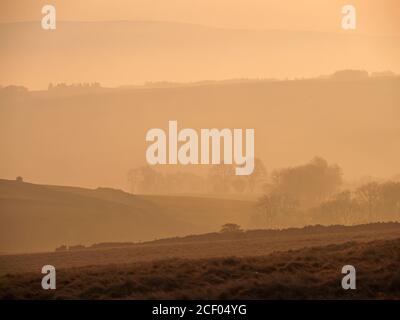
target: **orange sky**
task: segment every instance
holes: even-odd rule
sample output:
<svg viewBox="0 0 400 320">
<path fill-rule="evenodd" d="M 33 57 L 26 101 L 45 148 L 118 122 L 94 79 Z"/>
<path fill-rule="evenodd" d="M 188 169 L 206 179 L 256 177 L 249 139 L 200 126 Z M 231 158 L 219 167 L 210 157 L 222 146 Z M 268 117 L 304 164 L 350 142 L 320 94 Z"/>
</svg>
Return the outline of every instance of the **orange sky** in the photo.
<svg viewBox="0 0 400 320">
<path fill-rule="evenodd" d="M 100 20 L 161 20 L 186 22 L 223 27 L 238 28 L 254 28 L 325 31 L 340 31 L 341 6 L 345 4 L 354 4 L 358 11 L 358 32 L 373 34 L 400 34 L 400 0 L 298 0 L 294 1 L 282 0 L 112 0 L 54 0 L 50 1 L 36 0 L 2 0 L 0 4 L 0 22 L 7 22 L 39 20 L 41 16 L 40 9 L 43 4 L 52 4 L 56 6 L 58 19 L 87 21 Z"/>
</svg>

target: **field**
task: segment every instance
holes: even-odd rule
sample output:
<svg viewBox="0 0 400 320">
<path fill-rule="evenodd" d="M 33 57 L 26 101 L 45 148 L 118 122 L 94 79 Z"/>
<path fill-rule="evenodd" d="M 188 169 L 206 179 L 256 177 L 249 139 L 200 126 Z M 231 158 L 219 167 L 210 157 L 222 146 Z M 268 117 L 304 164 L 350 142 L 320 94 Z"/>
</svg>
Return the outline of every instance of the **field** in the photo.
<svg viewBox="0 0 400 320">
<path fill-rule="evenodd" d="M 373 240 L 390 239 L 400 238 L 400 223 L 381 223 L 348 227 L 338 226 L 324 227 L 320 226 L 297 229 L 288 229 L 279 231 L 271 230 L 253 230 L 236 234 L 228 234 L 214 233 L 177 238 L 162 239 L 140 244 L 129 244 L 123 246 L 117 243 L 112 243 L 102 248 L 73 251 L 10 255 L 0 255 L 0 275 L 23 272 L 39 272 L 44 264 L 51 264 L 57 268 L 64 268 L 79 267 L 91 265 L 101 265 L 127 263 L 132 263 L 140 261 L 154 261 L 173 258 L 184 258 L 191 259 L 233 256 L 242 257 L 267 255 L 275 251 L 295 250 L 307 247 L 320 246 L 332 244 L 339 244 L 351 241 L 365 242 Z"/>
<path fill-rule="evenodd" d="M 320 226 L 281 230 L 253 230 L 231 234 L 215 233 L 165 239 L 138 244 L 126 244 L 110 243 L 94 248 L 72 251 L 0 256 L 0 298 L 7 299 L 174 299 L 261 299 L 284 298 L 296 299 L 311 298 L 343 299 L 352 298 L 400 298 L 400 223 L 382 223 L 348 227 L 340 226 L 324 227 Z M 46 264 L 55 265 L 57 272 L 57 290 L 49 292 L 41 289 L 41 267 Z M 347 264 L 355 265 L 357 272 L 357 290 L 345 291 L 341 288 L 341 267 Z"/>
<path fill-rule="evenodd" d="M 129 264 L 117 264 L 105 266 L 91 266 L 58 270 L 57 275 L 57 291 L 43 291 L 40 286 L 41 277 L 39 273 L 9 274 L 1 277 L 0 298 L 5 299 L 228 299 L 312 299 L 317 298 L 330 299 L 373 298 L 400 299 L 400 239 L 392 240 L 379 240 L 365 243 L 353 242 L 272 253 L 268 255 L 256 257 L 233 257 L 198 259 L 187 259 L 179 258 Z M 357 289 L 344 291 L 341 286 L 341 267 L 348 264 L 355 265 L 357 272 Z"/>
<path fill-rule="evenodd" d="M 3 248 L 32 251 L 41 248 L 44 252 L 0 255 L 0 299 L 167 299 L 206 299 L 335 298 L 400 298 L 400 223 L 392 222 L 347 226 L 339 225 L 323 226 L 319 225 L 278 230 L 256 229 L 212 233 L 212 226 L 219 226 L 229 218 L 247 220 L 255 202 L 197 197 L 159 196 L 136 196 L 108 188 L 90 189 L 38 185 L 0 180 L 1 196 L 0 203 L 1 213 L 1 241 Z M 344 291 L 341 287 L 341 266 L 353 264 L 357 270 L 357 291 Z M 45 265 L 54 265 L 57 273 L 57 291 L 46 291 L 41 288 L 41 268 Z M 136 237 L 146 235 L 151 239 L 149 231 L 158 232 L 166 226 L 170 227 L 164 235 L 155 240 L 138 241 Z M 55 251 L 55 247 L 65 243 L 70 247 Z M 76 248 L 70 244 L 85 244 Z"/>
<path fill-rule="evenodd" d="M 253 210 L 256 202 L 227 199 L 217 199 L 201 197 L 173 196 L 145 196 L 133 195 L 119 190 L 108 188 L 87 189 L 74 187 L 54 186 L 26 183 L 0 179 L 0 253 L 21 253 L 47 251 L 52 251 L 60 245 L 89 245 L 93 243 L 115 241 L 121 242 L 130 241 L 143 241 L 168 237 L 217 231 L 222 224 L 229 222 L 237 223 L 247 229 Z"/>
</svg>

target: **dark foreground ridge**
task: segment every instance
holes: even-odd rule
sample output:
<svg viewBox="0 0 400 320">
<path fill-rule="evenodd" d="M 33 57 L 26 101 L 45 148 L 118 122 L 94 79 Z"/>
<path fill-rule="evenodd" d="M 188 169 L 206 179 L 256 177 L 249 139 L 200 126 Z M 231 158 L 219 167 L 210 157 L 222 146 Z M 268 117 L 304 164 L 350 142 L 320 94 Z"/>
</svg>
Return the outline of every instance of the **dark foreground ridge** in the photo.
<svg viewBox="0 0 400 320">
<path fill-rule="evenodd" d="M 350 242 L 283 252 L 277 252 L 265 256 L 237 258 L 233 257 L 202 259 L 171 259 L 151 262 L 61 269 L 57 270 L 57 289 L 52 292 L 41 289 L 41 273 L 9 274 L 0 277 L 0 298 L 5 299 L 316 299 L 369 299 L 373 298 L 384 299 L 400 299 L 400 238 L 393 240 L 379 240 L 366 243 Z M 341 268 L 349 263 L 357 269 L 357 289 L 344 291 L 341 286 Z"/>
</svg>

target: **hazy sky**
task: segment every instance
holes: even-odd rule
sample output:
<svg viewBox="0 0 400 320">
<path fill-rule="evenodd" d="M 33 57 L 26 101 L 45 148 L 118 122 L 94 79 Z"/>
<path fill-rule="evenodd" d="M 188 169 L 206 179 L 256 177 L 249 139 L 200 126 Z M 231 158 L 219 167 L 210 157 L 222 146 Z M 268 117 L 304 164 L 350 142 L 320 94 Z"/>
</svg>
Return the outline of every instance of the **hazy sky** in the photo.
<svg viewBox="0 0 400 320">
<path fill-rule="evenodd" d="M 36 0 L 1 0 L 0 7 L 0 22 L 7 22 L 41 20 L 41 7 L 45 4 L 52 4 L 56 6 L 58 19 L 87 21 L 100 20 L 161 20 L 185 22 L 232 28 L 259 28 L 297 30 L 340 31 L 341 7 L 346 4 L 356 5 L 358 17 L 358 32 L 373 34 L 400 34 L 400 0 L 354 0 L 350 1 L 342 0 L 251 0 L 112 0 L 54 0 L 50 1 Z"/>
</svg>

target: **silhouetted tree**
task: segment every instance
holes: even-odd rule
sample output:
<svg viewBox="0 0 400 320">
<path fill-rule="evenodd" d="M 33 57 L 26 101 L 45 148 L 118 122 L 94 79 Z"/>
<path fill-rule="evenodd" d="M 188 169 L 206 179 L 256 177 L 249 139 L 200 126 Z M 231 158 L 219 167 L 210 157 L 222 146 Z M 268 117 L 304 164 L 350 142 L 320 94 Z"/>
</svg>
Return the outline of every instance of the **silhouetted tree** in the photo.
<svg viewBox="0 0 400 320">
<path fill-rule="evenodd" d="M 379 214 L 380 218 L 387 218 L 395 220 L 400 219 L 400 182 L 387 182 L 379 185 L 379 191 L 380 195 L 379 200 L 380 200 L 379 205 L 380 206 L 379 210 Z"/>
<path fill-rule="evenodd" d="M 348 190 L 341 192 L 331 197 L 330 199 L 323 202 L 317 207 L 313 209 L 317 223 L 331 224 L 335 224 L 339 223 L 344 224 L 373 222 L 380 221 L 393 221 L 400 220 L 400 183 L 394 182 L 386 182 L 380 184 L 376 182 L 369 182 L 352 191 Z"/>
<path fill-rule="evenodd" d="M 367 219 L 371 220 L 377 217 L 376 216 L 379 203 L 381 197 L 379 185 L 377 182 L 372 182 L 359 187 L 356 191 L 356 196 L 359 203 L 362 207 L 366 208 L 367 214 Z"/>
<path fill-rule="evenodd" d="M 280 216 L 284 218 L 285 216 L 294 212 L 298 207 L 298 202 L 288 194 L 278 194 L 274 193 L 269 195 L 265 195 L 258 200 L 257 206 L 261 211 L 262 215 L 262 219 L 267 226 L 272 227 L 274 223 Z"/>
<path fill-rule="evenodd" d="M 328 224 L 331 222 L 336 223 L 346 224 L 350 224 L 354 218 L 354 214 L 357 208 L 357 203 L 352 197 L 351 191 L 347 190 L 334 195 L 331 199 L 326 201 L 322 202 L 316 210 L 319 215 L 322 222 Z"/>
<path fill-rule="evenodd" d="M 311 207 L 320 203 L 336 192 L 342 183 L 342 173 L 341 168 L 336 165 L 328 165 L 327 161 L 321 158 L 317 157 L 307 164 L 290 168 L 283 169 L 273 172 L 271 187 L 273 193 L 280 194 L 285 194 L 299 201 L 302 206 L 307 207 Z"/>
</svg>

